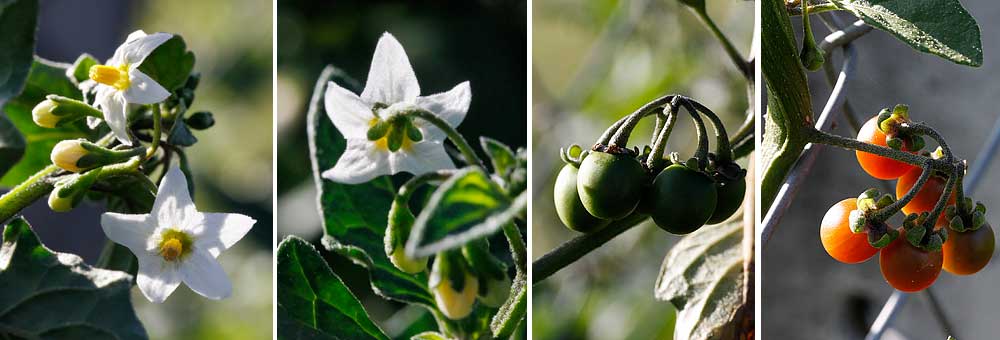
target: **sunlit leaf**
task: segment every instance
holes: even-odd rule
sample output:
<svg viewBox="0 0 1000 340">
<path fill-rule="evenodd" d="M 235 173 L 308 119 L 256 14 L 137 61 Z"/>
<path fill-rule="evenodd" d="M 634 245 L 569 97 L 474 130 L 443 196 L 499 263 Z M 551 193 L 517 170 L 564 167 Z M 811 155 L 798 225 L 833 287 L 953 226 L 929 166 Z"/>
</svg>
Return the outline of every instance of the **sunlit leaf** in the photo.
<svg viewBox="0 0 1000 340">
<path fill-rule="evenodd" d="M 501 177 L 506 179 L 510 174 L 518 165 L 518 161 L 514 152 L 506 145 L 494 139 L 485 136 L 480 138 L 480 143 L 482 148 L 489 156 L 490 161 L 495 173 Z"/>
<path fill-rule="evenodd" d="M 173 37 L 156 48 L 142 63 L 138 69 L 155 80 L 168 91 L 172 91 L 184 84 L 193 69 L 195 62 L 195 57 L 193 53 L 188 51 L 185 43 L 182 37 L 178 35 L 174 35 Z"/>
<path fill-rule="evenodd" d="M 908 1 L 890 0 L 831 0 L 836 6 L 852 12 L 869 25 L 888 32 L 919 51 L 936 55 L 956 63 L 979 67 L 983 61 L 983 50 L 980 38 L 980 29 L 974 18 L 966 11 L 958 0 L 912 0 Z"/>
<path fill-rule="evenodd" d="M 417 257 L 428 256 L 446 250 L 458 247 L 474 239 L 486 236 L 496 231 L 519 215 L 526 205 L 526 195 L 523 193 L 513 200 L 507 197 L 501 188 L 489 178 L 487 174 L 479 167 L 471 166 L 462 170 L 443 183 L 434 193 L 424 209 L 417 218 L 406 247 L 407 254 Z"/>
</svg>

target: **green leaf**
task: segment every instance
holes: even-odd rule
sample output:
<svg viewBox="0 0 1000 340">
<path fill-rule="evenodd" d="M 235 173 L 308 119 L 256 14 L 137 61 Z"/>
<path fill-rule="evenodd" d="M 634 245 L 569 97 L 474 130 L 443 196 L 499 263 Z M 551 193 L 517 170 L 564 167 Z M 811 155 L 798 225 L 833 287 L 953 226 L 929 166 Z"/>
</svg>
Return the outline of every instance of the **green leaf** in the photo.
<svg viewBox="0 0 1000 340">
<path fill-rule="evenodd" d="M 445 336 L 436 332 L 424 332 L 413 336 L 409 339 L 413 340 L 450 340 Z"/>
<path fill-rule="evenodd" d="M 916 50 L 936 55 L 956 63 L 976 67 L 981 66 L 983 61 L 983 51 L 980 36 L 980 29 L 974 18 L 964 9 L 958 0 L 923 0 L 919 1 L 879 0 L 831 0 L 837 7 L 850 11 L 863 20 L 867 24 L 890 33 Z"/>
<path fill-rule="evenodd" d="M 166 89 L 171 92 L 184 84 L 191 72 L 195 63 L 195 57 L 193 53 L 188 51 L 185 43 L 182 37 L 178 35 L 174 35 L 173 37 L 156 48 L 142 63 L 138 69 L 145 74 L 149 76 Z"/>
<path fill-rule="evenodd" d="M 310 243 L 291 235 L 279 244 L 277 255 L 277 263 L 278 337 L 284 339 L 312 338 L 351 339 L 389 339 L 371 319 L 360 302 L 326 263 L 318 251 Z"/>
<path fill-rule="evenodd" d="M 77 59 L 67 71 L 67 77 L 76 84 L 83 82 L 89 79 L 89 72 L 91 67 L 100 64 L 98 60 L 92 56 L 86 53 L 84 53 L 77 58 Z"/>
<path fill-rule="evenodd" d="M 0 250 L 0 335 L 4 338 L 34 338 L 143 339 L 147 338 L 146 332 L 135 314 L 130 301 L 131 276 L 122 272 L 93 268 L 85 264 L 81 258 L 73 254 L 53 252 L 41 244 L 26 221 L 19 218 L 11 221 L 4 229 L 3 244 Z"/>
<path fill-rule="evenodd" d="M 521 321 L 525 318 L 526 312 L 527 287 L 526 278 L 521 273 L 514 279 L 509 298 L 500 308 L 492 320 L 490 327 L 494 338 L 501 339 L 509 338 L 516 330 Z"/>
<path fill-rule="evenodd" d="M 24 138 L 16 128 L 5 115 L 0 115 L 0 178 L 21 159 L 26 147 L 26 142 Z"/>
<path fill-rule="evenodd" d="M 4 32 L 0 36 L 0 105 L 21 92 L 32 62 L 35 46 L 35 36 L 38 13 L 38 5 L 37 0 L 0 1 L 0 32 Z"/>
<path fill-rule="evenodd" d="M 678 310 L 674 336 L 679 339 L 733 339 L 737 337 L 740 310 L 744 302 L 743 247 L 743 219 L 735 219 L 730 222 L 720 225 L 702 228 L 679 241 L 668 253 L 661 267 L 660 274 L 655 286 L 655 297 L 672 303 Z"/>
<path fill-rule="evenodd" d="M 307 117 L 310 152 L 314 176 L 319 193 L 319 208 L 325 232 L 324 246 L 345 256 L 369 270 L 373 291 L 386 298 L 409 303 L 416 303 L 431 307 L 435 304 L 427 285 L 427 274 L 412 275 L 401 271 L 391 264 L 384 251 L 384 236 L 389 208 L 395 193 L 393 186 L 388 177 L 383 176 L 365 184 L 351 185 L 336 183 L 322 178 L 321 173 L 325 170 L 332 168 L 346 147 L 346 141 L 326 115 L 323 100 L 327 81 L 335 79 L 349 87 L 351 83 L 338 68 L 328 66 L 322 73 L 316 84 Z"/>
<path fill-rule="evenodd" d="M 480 138 L 481 147 L 488 155 L 495 173 L 506 180 L 510 174 L 518 166 L 518 161 L 514 152 L 506 145 L 498 141 L 484 136 Z"/>
<path fill-rule="evenodd" d="M 83 99 L 82 94 L 70 80 L 67 76 L 67 70 L 71 65 L 62 63 L 58 63 L 36 58 L 32 65 L 24 88 L 21 94 L 9 101 L 3 108 L 7 117 L 25 138 L 27 142 L 23 158 L 0 179 L 0 186 L 11 186 L 16 185 L 43 168 L 51 164 L 50 157 L 51 150 L 56 143 L 65 139 L 86 138 L 93 140 L 95 136 L 95 132 L 87 128 L 85 121 L 81 120 L 55 128 L 43 128 L 36 125 L 32 119 L 31 111 L 34 106 L 45 99 L 45 95 L 54 94 L 79 100 Z"/>
<path fill-rule="evenodd" d="M 513 201 L 505 195 L 502 189 L 478 166 L 470 166 L 457 173 L 440 185 L 416 220 L 406 247 L 407 254 L 413 257 L 422 257 L 458 247 L 472 240 L 492 234 L 521 213 L 525 208 L 527 196 L 523 193 Z"/>
</svg>

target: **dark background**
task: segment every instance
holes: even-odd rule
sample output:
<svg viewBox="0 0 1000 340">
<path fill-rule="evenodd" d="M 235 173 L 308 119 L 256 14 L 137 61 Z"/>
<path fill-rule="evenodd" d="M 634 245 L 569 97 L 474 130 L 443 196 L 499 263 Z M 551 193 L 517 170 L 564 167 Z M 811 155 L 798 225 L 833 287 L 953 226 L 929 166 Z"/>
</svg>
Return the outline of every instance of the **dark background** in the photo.
<svg viewBox="0 0 1000 340">
<path fill-rule="evenodd" d="M 142 29 L 149 33 L 160 31 L 181 34 L 196 57 L 195 71 L 203 74 L 192 111 L 206 110 L 214 112 L 216 126 L 209 130 L 194 132 L 200 142 L 188 149 L 196 187 L 195 203 L 200 211 L 241 213 L 257 219 L 251 233 L 219 258 L 234 286 L 233 297 L 220 301 L 208 300 L 180 286 L 164 304 L 151 304 L 134 288 L 132 301 L 151 338 L 215 339 L 219 338 L 270 339 L 272 326 L 272 137 L 272 38 L 272 2 L 259 0 L 205 1 L 70 1 L 42 0 L 40 10 L 36 54 L 50 60 L 72 64 L 81 53 L 89 53 L 105 61 L 133 30 Z M 95 202 L 85 202 L 69 213 L 52 213 L 44 198 L 25 211 L 24 215 L 45 245 L 57 251 L 79 254 L 89 263 L 96 261 L 106 240 L 99 224 L 103 206 Z M 258 20 L 252 25 L 245 24 L 252 20 Z"/>
<path fill-rule="evenodd" d="M 320 248 L 318 241 L 323 232 L 316 206 L 316 190 L 309 160 L 305 117 L 312 90 L 320 71 L 328 64 L 341 68 L 363 85 L 366 79 L 373 53 L 379 38 L 384 32 L 392 33 L 403 46 L 415 71 L 423 96 L 447 91 L 462 81 L 470 80 L 472 99 L 467 116 L 458 129 L 480 154 L 479 136 L 493 137 L 514 148 L 527 146 L 526 6 L 525 1 L 278 1 L 278 152 L 279 238 L 294 234 L 312 241 Z M 365 269 L 332 252 L 321 250 L 333 269 L 359 298 L 375 321 L 392 337 L 411 319 L 419 314 L 421 307 L 409 307 L 383 299 L 372 292 Z M 410 175 L 396 175 L 398 180 Z"/>
<path fill-rule="evenodd" d="M 851 265 L 839 263 L 827 255 L 819 240 L 819 224 L 828 208 L 844 198 L 855 197 L 869 187 L 884 188 L 879 181 L 870 177 L 858 166 L 854 152 L 825 146 L 766 248 L 762 249 L 762 291 L 763 335 L 769 339 L 861 339 L 893 289 L 882 278 L 877 257 L 861 264 Z M 900 103 L 909 104 L 911 119 L 929 124 L 941 133 L 957 156 L 976 164 L 980 151 L 1000 114 L 996 102 L 1000 89 L 996 76 L 1000 70 L 1000 23 L 993 19 L 1000 16 L 1000 5 L 994 1 L 964 0 L 962 4 L 979 22 L 984 53 L 983 67 L 973 68 L 955 64 L 934 56 L 917 52 L 887 33 L 876 30 L 854 42 L 858 55 L 855 75 L 847 83 L 847 97 L 863 122 L 882 109 Z M 1000 314 L 1000 294 L 995 293 L 1000 274 L 995 255 L 990 265 L 974 276 L 961 277 L 942 272 L 932 289 L 956 329 L 953 335 L 958 339 L 995 339 L 1000 330 L 996 315 Z M 883 339 L 945 339 L 946 335 L 936 321 L 924 294 L 911 294 Z M 973 197 L 988 205 L 987 220 L 996 227 L 996 207 L 1000 200 L 1000 176 L 996 175 L 995 158 L 991 170 L 985 172 Z M 821 72 L 809 74 L 815 115 L 820 113 L 830 90 Z M 839 112 L 833 133 L 850 137 L 857 136 Z M 813 26 L 818 41 L 829 32 L 817 20 Z M 841 54 L 838 50 L 834 55 L 836 67 L 840 67 Z M 849 14 L 840 14 L 845 23 L 856 19 Z M 798 28 L 799 18 L 791 20 Z M 895 181 L 889 181 L 890 187 L 895 189 Z"/>
</svg>

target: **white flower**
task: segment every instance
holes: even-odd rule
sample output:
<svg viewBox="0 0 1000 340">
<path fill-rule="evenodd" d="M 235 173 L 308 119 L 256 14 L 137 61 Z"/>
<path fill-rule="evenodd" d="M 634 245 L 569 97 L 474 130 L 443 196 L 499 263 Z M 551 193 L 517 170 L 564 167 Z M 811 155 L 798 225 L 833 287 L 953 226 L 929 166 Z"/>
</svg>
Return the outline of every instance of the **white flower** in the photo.
<svg viewBox="0 0 1000 340">
<path fill-rule="evenodd" d="M 150 77 L 138 70 L 139 66 L 150 53 L 163 43 L 172 38 L 172 34 L 158 33 L 148 35 L 140 29 L 129 35 L 124 43 L 118 47 L 114 55 L 103 65 L 94 65 L 89 71 L 89 78 L 96 83 L 95 105 L 101 109 L 105 120 L 117 138 L 126 145 L 132 145 L 127 130 L 127 104 L 149 104 L 161 102 L 171 95 L 167 90 Z M 87 84 L 81 84 L 81 89 L 92 85 L 88 80 Z"/>
<path fill-rule="evenodd" d="M 453 127 L 461 123 L 465 116 L 471 100 L 469 82 L 462 82 L 447 92 L 421 97 L 418 83 L 403 47 L 391 34 L 385 33 L 380 39 L 374 54 L 365 88 L 360 97 L 330 81 L 325 94 L 325 106 L 328 116 L 347 141 L 346 149 L 333 168 L 323 172 L 322 177 L 338 182 L 352 184 L 366 182 L 378 176 L 406 172 L 417 174 L 456 167 L 444 149 L 443 142 L 446 137 L 444 131 L 419 118 L 393 120 L 399 112 L 418 108 L 434 113 Z M 389 125 L 388 132 L 373 141 L 368 139 L 368 130 L 381 122 Z M 389 140 L 394 132 L 403 139 L 398 148 L 394 150 Z M 406 130 L 408 125 L 420 131 L 418 135 Z"/>
<path fill-rule="evenodd" d="M 220 253 L 244 237 L 256 221 L 250 217 L 239 214 L 217 213 L 202 213 L 197 211 L 188 191 L 186 179 L 178 167 L 173 167 L 167 173 L 160 186 L 151 213 L 139 215 L 108 213 L 102 214 L 101 223 L 107 237 L 113 241 L 129 248 L 138 258 L 137 285 L 150 302 L 162 303 L 183 280 L 192 291 L 211 299 L 228 298 L 233 288 L 223 269 L 216 259 Z"/>
</svg>

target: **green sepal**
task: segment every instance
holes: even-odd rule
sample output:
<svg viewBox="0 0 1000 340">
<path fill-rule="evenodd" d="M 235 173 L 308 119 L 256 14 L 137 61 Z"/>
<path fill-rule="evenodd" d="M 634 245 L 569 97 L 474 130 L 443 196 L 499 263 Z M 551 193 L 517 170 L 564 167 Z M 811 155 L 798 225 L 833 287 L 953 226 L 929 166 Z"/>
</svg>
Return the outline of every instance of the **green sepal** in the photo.
<svg viewBox="0 0 1000 340">
<path fill-rule="evenodd" d="M 950 229 L 955 231 L 962 232 L 966 230 L 965 226 L 960 216 L 953 216 L 949 221 L 949 227 Z"/>
<path fill-rule="evenodd" d="M 937 251 L 941 251 L 944 242 L 946 237 L 943 233 L 936 232 L 931 235 L 926 246 L 921 247 L 923 250 L 932 252 Z"/>
<path fill-rule="evenodd" d="M 385 121 L 380 119 L 373 125 L 368 129 L 366 137 L 370 141 L 376 141 L 386 136 L 389 132 L 391 124 Z"/>
<path fill-rule="evenodd" d="M 906 238 L 909 243 L 917 247 L 920 247 L 920 243 L 926 233 L 926 229 L 922 227 L 916 227 L 912 228 L 906 229 Z"/>
<path fill-rule="evenodd" d="M 888 194 L 883 194 L 878 200 L 875 204 L 878 209 L 881 209 L 885 207 L 890 205 L 895 202 L 895 200 L 893 196 Z"/>
<path fill-rule="evenodd" d="M 391 203 L 388 216 L 388 224 L 384 240 L 384 246 L 386 255 L 391 257 L 395 251 L 403 251 L 407 240 L 415 220 L 415 216 L 412 212 L 407 203 L 397 197 Z"/>
<path fill-rule="evenodd" d="M 870 188 L 862 193 L 857 199 L 856 206 L 857 204 L 857 209 L 864 213 L 868 213 L 878 209 L 877 199 L 878 201 L 881 197 L 881 193 L 878 189 Z"/>
<path fill-rule="evenodd" d="M 864 213 L 859 210 L 852 210 L 849 215 L 850 227 L 853 233 L 864 233 L 867 225 L 867 218 Z"/>
<path fill-rule="evenodd" d="M 983 226 L 986 222 L 986 220 L 985 215 L 977 211 L 973 213 L 972 224 L 972 226 L 967 229 L 972 230 L 977 230 Z"/>
<path fill-rule="evenodd" d="M 985 215 L 986 211 L 986 209 L 985 205 L 980 202 L 976 202 L 976 204 L 975 211 L 979 212 Z"/>
<path fill-rule="evenodd" d="M 89 169 L 101 166 L 119 163 L 127 161 L 130 157 L 146 154 L 146 146 L 139 146 L 135 148 L 122 150 L 113 150 L 105 148 L 101 146 L 85 140 L 81 140 L 80 146 L 88 152 L 79 158 L 75 165 L 81 169 Z"/>
<path fill-rule="evenodd" d="M 74 121 L 79 118 L 90 116 L 103 119 L 103 112 L 81 101 L 74 99 L 54 94 L 46 95 L 46 99 L 56 103 L 55 107 L 52 110 L 52 114 L 64 118 L 56 125 L 58 126 L 68 121 Z"/>
<path fill-rule="evenodd" d="M 881 236 L 877 236 L 876 233 L 868 233 L 868 240 L 870 245 L 877 249 L 883 248 L 887 246 L 896 239 L 899 235 L 898 231 L 890 228 L 891 229 L 887 229 L 885 233 L 881 234 Z"/>
</svg>

